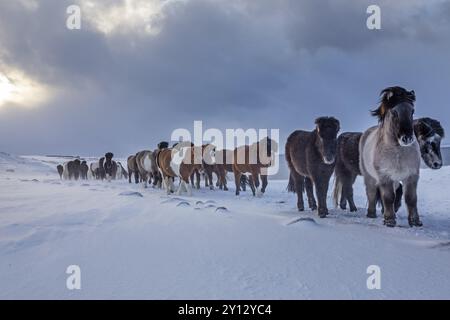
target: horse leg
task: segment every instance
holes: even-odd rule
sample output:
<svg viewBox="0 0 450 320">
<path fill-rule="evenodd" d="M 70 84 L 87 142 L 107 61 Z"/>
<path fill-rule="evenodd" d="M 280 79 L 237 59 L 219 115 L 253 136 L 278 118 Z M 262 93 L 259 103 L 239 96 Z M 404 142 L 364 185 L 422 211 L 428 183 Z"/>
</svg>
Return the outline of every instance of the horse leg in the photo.
<svg viewBox="0 0 450 320">
<path fill-rule="evenodd" d="M 192 196 L 192 188 L 190 184 L 189 183 L 185 183 L 186 191 L 188 196 Z"/>
<path fill-rule="evenodd" d="M 239 170 L 234 169 L 234 173 L 235 179 L 236 190 L 235 195 L 239 195 L 240 193 L 240 183 L 242 174 L 238 171 Z"/>
<path fill-rule="evenodd" d="M 213 178 L 213 174 L 212 170 L 208 170 L 207 173 L 207 177 L 206 177 L 209 183 L 209 186 L 210 190 L 214 190 Z"/>
<path fill-rule="evenodd" d="M 394 209 L 395 194 L 394 189 L 393 182 L 391 181 L 387 181 L 382 183 L 379 187 L 379 188 L 384 209 L 384 224 L 389 227 L 394 227 L 396 224 L 396 219 Z"/>
<path fill-rule="evenodd" d="M 403 187 L 400 183 L 396 189 L 395 194 L 394 211 L 397 213 L 400 207 L 401 207 L 401 203 L 403 195 Z"/>
<path fill-rule="evenodd" d="M 227 175 L 225 168 L 224 167 L 220 169 L 219 170 L 219 181 L 221 189 L 223 188 L 224 191 L 228 191 L 227 182 L 226 174 Z"/>
<path fill-rule="evenodd" d="M 195 172 L 191 172 L 193 173 L 190 175 L 190 182 L 193 187 L 194 185 L 194 178 Z"/>
<path fill-rule="evenodd" d="M 369 218 L 376 218 L 377 216 L 376 211 L 376 207 L 378 195 L 378 188 L 376 184 L 376 182 L 373 178 L 366 176 L 364 178 L 366 189 L 366 193 L 368 201 L 368 206 L 367 215 L 365 215 Z"/>
<path fill-rule="evenodd" d="M 351 175 L 344 178 L 343 177 L 342 196 L 344 196 L 345 194 L 344 200 L 344 204 L 347 200 L 350 208 L 350 212 L 356 212 L 357 210 L 356 206 L 353 199 L 353 184 L 356 178 L 356 176 L 355 175 Z M 342 198 L 341 200 L 341 209 L 342 207 Z M 344 209 L 345 211 L 345 207 L 344 205 Z"/>
<path fill-rule="evenodd" d="M 259 197 L 262 196 L 262 192 L 260 190 L 260 185 L 259 174 L 258 170 L 252 170 L 253 183 L 254 183 L 256 191 L 256 195 Z"/>
<path fill-rule="evenodd" d="M 300 175 L 295 171 L 292 168 L 291 171 L 290 176 L 292 177 L 294 185 L 294 191 L 296 192 L 297 196 L 297 205 L 298 211 L 304 211 L 304 201 L 303 197 L 304 185 L 305 177 Z"/>
<path fill-rule="evenodd" d="M 318 208 L 317 207 L 316 201 L 314 195 L 313 182 L 309 177 L 305 177 L 305 183 L 304 183 L 307 195 L 309 208 L 313 211 L 314 211 Z"/>
<path fill-rule="evenodd" d="M 253 177 L 254 176 L 250 174 L 249 179 L 248 177 L 248 182 L 250 187 L 252 191 L 253 196 L 255 196 L 256 189 L 255 186 L 255 182 Z"/>
<path fill-rule="evenodd" d="M 199 170 L 197 170 L 195 171 L 196 179 L 196 188 L 199 189 L 200 189 L 201 175 Z"/>
<path fill-rule="evenodd" d="M 263 175 L 261 174 L 262 187 L 261 190 L 262 193 L 265 193 L 266 188 L 268 184 L 268 179 L 267 175 Z"/>
<path fill-rule="evenodd" d="M 420 220 L 417 208 L 417 185 L 419 176 L 415 175 L 415 176 L 410 177 L 406 180 L 405 185 L 405 201 L 407 206 L 408 214 L 408 222 L 411 227 L 415 226 L 419 227 L 423 225 Z"/>
<path fill-rule="evenodd" d="M 328 210 L 326 201 L 329 184 L 329 177 L 322 177 L 318 178 L 316 177 L 314 181 L 314 185 L 316 190 L 316 194 L 318 199 L 318 214 L 320 218 L 325 218 L 328 214 Z"/>
<path fill-rule="evenodd" d="M 138 184 L 139 182 L 139 175 L 138 171 L 134 171 L 135 184 Z"/>
</svg>

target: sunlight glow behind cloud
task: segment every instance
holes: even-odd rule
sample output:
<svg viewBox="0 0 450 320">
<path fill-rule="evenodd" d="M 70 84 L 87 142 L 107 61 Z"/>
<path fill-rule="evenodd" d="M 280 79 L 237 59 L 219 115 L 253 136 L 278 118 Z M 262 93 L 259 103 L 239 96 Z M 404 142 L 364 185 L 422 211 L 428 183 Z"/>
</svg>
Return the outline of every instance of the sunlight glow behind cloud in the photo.
<svg viewBox="0 0 450 320">
<path fill-rule="evenodd" d="M 168 1 L 152 0 L 124 0 L 116 1 L 112 4 L 109 2 L 104 2 L 89 0 L 80 0 L 80 4 L 82 12 L 89 24 L 99 31 L 107 35 L 117 32 L 129 32 L 129 31 L 148 34 L 157 34 L 159 31 L 155 21 L 162 16 L 162 9 Z"/>
<path fill-rule="evenodd" d="M 47 87 L 35 81 L 19 70 L 11 70 L 7 72 L 8 73 L 0 71 L 0 108 L 10 105 L 29 108 L 35 107 L 44 102 L 49 98 L 50 92 Z"/>
</svg>

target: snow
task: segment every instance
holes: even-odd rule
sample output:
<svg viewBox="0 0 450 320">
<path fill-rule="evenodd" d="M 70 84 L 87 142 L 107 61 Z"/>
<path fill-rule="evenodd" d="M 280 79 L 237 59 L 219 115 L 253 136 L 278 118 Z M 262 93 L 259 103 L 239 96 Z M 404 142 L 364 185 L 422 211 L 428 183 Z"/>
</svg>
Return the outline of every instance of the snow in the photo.
<svg viewBox="0 0 450 320">
<path fill-rule="evenodd" d="M 68 159 L 40 156 L 19 157 L 0 152 L 0 298 L 109 299 L 310 299 L 385 299 L 450 298 L 450 195 L 450 166 L 437 171 L 422 169 L 419 187 L 419 208 L 424 228 L 408 228 L 404 204 L 398 215 L 398 228 L 385 228 L 380 217 L 374 220 L 365 218 L 366 202 L 361 178 L 355 184 L 355 202 L 360 208 L 356 214 L 332 209 L 328 218 L 322 219 L 312 212 L 299 213 L 296 209 L 296 196 L 285 191 L 287 181 L 271 180 L 265 195 L 260 198 L 251 196 L 251 192 L 242 192 L 238 198 L 234 194 L 233 183 L 229 181 L 230 191 L 210 190 L 202 186 L 201 190 L 193 190 L 193 196 L 167 196 L 163 190 L 148 188 L 122 181 L 60 181 L 55 165 Z M 81 290 L 67 290 L 66 285 L 68 265 L 78 265 L 81 269 Z M 378 265 L 381 270 L 381 290 L 368 290 L 366 283 L 369 276 L 366 271 L 369 265 Z"/>
</svg>

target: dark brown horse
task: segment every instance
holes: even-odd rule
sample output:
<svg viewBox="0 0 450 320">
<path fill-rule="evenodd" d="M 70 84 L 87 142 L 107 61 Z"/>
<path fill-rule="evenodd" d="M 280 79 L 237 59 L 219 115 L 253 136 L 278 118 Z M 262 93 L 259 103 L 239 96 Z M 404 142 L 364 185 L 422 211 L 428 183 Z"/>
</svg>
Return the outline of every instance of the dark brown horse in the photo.
<svg viewBox="0 0 450 320">
<path fill-rule="evenodd" d="M 80 165 L 80 176 L 82 180 L 87 180 L 88 178 L 88 174 L 89 168 L 86 161 L 84 160 L 83 160 Z"/>
<path fill-rule="evenodd" d="M 60 177 L 61 180 L 62 178 L 64 169 L 63 165 L 57 165 L 57 170 Z"/>
<path fill-rule="evenodd" d="M 74 179 L 77 180 L 79 179 L 80 175 L 80 167 L 81 161 L 78 159 L 74 159 L 76 160 L 69 161 L 64 164 L 63 173 L 64 178 L 70 180 Z"/>
<path fill-rule="evenodd" d="M 359 164 L 359 143 L 362 133 L 358 132 L 345 132 L 338 137 L 335 173 L 334 197 L 335 205 L 339 205 L 342 210 L 346 210 L 347 201 L 351 212 L 357 211 L 353 198 L 353 185 L 357 176 L 361 174 Z M 414 121 L 414 132 L 419 144 L 422 158 L 425 164 L 432 169 L 439 169 L 442 165 L 442 157 L 440 148 L 441 140 L 444 136 L 444 130 L 439 121 L 429 118 L 419 118 Z M 397 212 L 401 205 L 402 191 L 401 183 L 396 190 L 394 211 Z"/>
<path fill-rule="evenodd" d="M 288 138 L 285 149 L 285 155 L 290 171 L 290 178 L 288 188 L 289 191 L 296 192 L 298 197 L 297 206 L 299 211 L 304 211 L 303 192 L 306 189 L 309 207 L 313 210 L 317 209 L 316 201 L 314 197 L 313 186 L 315 187 L 316 193 L 318 200 L 318 211 L 319 217 L 324 218 L 328 213 L 327 205 L 326 203 L 329 181 L 334 169 L 336 154 L 337 134 L 340 129 L 340 124 L 338 120 L 332 117 L 320 117 L 315 120 L 316 128 L 311 132 L 299 130 L 292 133 Z"/>
</svg>

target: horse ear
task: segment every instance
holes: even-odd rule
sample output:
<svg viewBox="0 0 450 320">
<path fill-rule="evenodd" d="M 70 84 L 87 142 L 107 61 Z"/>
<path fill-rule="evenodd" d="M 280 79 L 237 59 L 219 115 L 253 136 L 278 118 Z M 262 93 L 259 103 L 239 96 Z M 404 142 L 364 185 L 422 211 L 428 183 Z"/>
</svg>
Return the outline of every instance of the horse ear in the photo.
<svg viewBox="0 0 450 320">
<path fill-rule="evenodd" d="M 390 100 L 394 94 L 392 91 L 388 91 L 385 96 L 387 100 Z"/>
</svg>

